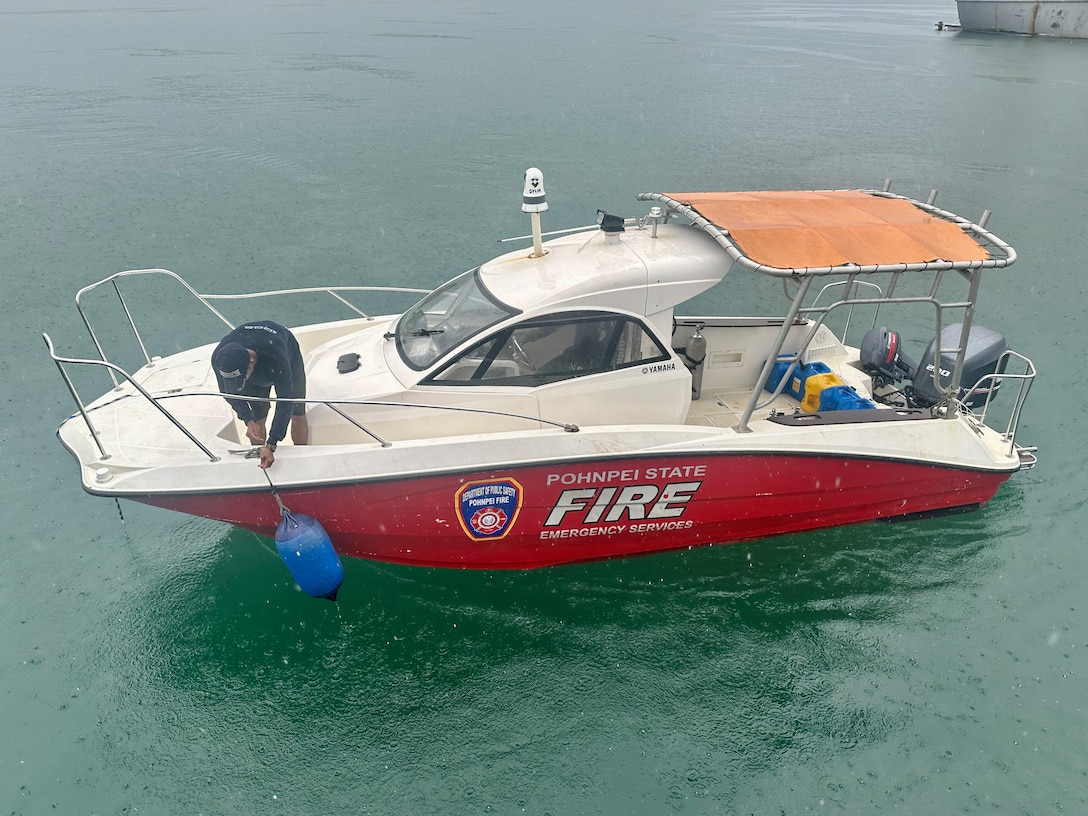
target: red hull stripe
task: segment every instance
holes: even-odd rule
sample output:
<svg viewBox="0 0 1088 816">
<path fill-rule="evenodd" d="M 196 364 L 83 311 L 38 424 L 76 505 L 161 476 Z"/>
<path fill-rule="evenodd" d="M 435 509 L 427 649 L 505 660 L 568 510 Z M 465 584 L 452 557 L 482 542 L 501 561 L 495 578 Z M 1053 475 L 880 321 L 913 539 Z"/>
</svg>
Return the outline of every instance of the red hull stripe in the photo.
<svg viewBox="0 0 1088 816">
<path fill-rule="evenodd" d="M 460 568 L 528 568 L 654 552 L 712 543 L 728 543 L 871 520 L 937 512 L 986 503 L 1011 473 L 960 469 L 916 463 L 836 457 L 759 454 L 721 456 L 636 457 L 592 464 L 552 464 L 459 475 L 453 474 L 279 491 L 287 507 L 321 521 L 340 555 L 401 563 Z M 270 536 L 279 522 L 279 508 L 269 492 L 141 497 L 141 501 L 176 511 L 220 520 Z"/>
</svg>

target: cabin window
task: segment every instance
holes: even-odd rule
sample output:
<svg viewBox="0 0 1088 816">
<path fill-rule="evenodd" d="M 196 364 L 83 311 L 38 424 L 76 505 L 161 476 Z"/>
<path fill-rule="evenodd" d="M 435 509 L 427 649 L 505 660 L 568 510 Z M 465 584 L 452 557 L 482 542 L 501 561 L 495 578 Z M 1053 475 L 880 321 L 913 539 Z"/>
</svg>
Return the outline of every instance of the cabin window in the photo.
<svg viewBox="0 0 1088 816">
<path fill-rule="evenodd" d="M 498 301 L 483 286 L 478 277 L 478 270 L 472 270 L 440 287 L 402 315 L 394 332 L 399 353 L 406 364 L 419 371 L 432 365 L 446 353 L 474 335 L 517 313 L 514 309 Z"/>
<path fill-rule="evenodd" d="M 537 318 L 503 330 L 472 347 L 426 380 L 425 384 L 445 384 L 534 386 L 669 359 L 670 354 L 645 326 L 635 319 L 621 315 L 592 312 L 572 312 Z"/>
</svg>

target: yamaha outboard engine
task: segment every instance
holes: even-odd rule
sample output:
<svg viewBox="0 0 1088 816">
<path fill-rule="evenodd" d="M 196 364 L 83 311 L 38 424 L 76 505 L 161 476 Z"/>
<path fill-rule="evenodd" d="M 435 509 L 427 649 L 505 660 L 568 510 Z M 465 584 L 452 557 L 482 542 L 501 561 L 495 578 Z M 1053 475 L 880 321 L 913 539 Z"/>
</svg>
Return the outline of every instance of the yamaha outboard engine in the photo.
<svg viewBox="0 0 1088 816">
<path fill-rule="evenodd" d="M 1000 384 L 996 379 L 985 381 L 977 390 L 967 393 L 984 375 L 996 373 L 999 360 L 1008 347 L 1004 337 L 998 333 L 981 326 L 972 326 L 968 337 L 961 379 L 960 399 L 969 409 L 981 405 L 991 393 L 996 394 Z M 940 395 L 935 386 L 933 374 L 935 365 L 936 341 L 930 341 L 913 380 L 913 401 L 920 406 L 932 405 L 939 401 Z M 948 325 L 941 333 L 940 344 L 941 348 L 958 348 L 963 324 Z M 939 366 L 940 385 L 947 388 L 955 362 L 955 354 L 942 354 Z"/>
<path fill-rule="evenodd" d="M 880 326 L 880 329 L 870 329 L 863 337 L 860 348 L 860 360 L 863 371 L 873 378 L 875 388 L 905 380 L 913 380 L 918 366 L 902 352 L 899 333 Z"/>
<path fill-rule="evenodd" d="M 933 377 L 937 344 L 935 340 L 930 342 L 919 365 L 902 353 L 899 333 L 883 327 L 866 331 L 859 349 L 861 366 L 864 372 L 873 378 L 874 389 L 904 381 L 910 384 L 903 391 L 913 407 L 930 407 L 942 399 Z M 997 393 L 999 381 L 987 381 L 977 390 L 967 394 L 965 389 L 972 388 L 984 375 L 996 373 L 998 361 L 1008 346 L 1003 336 L 985 327 L 972 326 L 967 343 L 959 397 L 971 409 L 984 402 L 990 392 Z M 946 327 L 941 333 L 940 348 L 955 348 L 959 346 L 962 323 L 956 323 Z M 942 354 L 939 366 L 940 385 L 947 388 L 955 362 L 955 354 Z"/>
</svg>

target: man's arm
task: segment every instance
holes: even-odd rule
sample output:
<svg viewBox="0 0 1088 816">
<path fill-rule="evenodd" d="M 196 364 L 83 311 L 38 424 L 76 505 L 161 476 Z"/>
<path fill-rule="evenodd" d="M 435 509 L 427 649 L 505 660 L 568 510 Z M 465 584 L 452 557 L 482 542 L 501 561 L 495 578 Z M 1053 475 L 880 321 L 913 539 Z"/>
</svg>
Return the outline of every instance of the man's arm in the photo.
<svg viewBox="0 0 1088 816">
<path fill-rule="evenodd" d="M 236 398 L 226 397 L 226 401 L 242 422 L 247 424 L 252 420 L 252 416 L 248 401 Z M 219 391 L 224 394 L 225 390 L 223 382 L 216 371 L 216 377 Z"/>
<path fill-rule="evenodd" d="M 273 445 L 277 444 L 285 438 L 293 410 L 293 404 L 289 401 L 294 398 L 302 398 L 303 394 L 295 392 L 295 379 L 291 359 L 286 352 L 286 344 L 281 341 L 275 344 L 276 359 L 274 368 L 276 375 L 273 385 L 277 399 L 274 416 L 267 440 L 268 444 Z"/>
</svg>

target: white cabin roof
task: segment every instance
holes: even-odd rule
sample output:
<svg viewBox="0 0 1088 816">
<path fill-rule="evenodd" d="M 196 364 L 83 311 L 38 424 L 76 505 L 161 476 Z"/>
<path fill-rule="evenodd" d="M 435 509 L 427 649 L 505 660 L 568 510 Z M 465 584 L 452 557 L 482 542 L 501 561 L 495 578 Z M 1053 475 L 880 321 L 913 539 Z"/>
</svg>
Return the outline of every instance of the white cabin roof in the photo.
<svg viewBox="0 0 1088 816">
<path fill-rule="evenodd" d="M 562 308 L 595 308 L 620 309 L 642 315 L 652 315 L 681 303 L 719 283 L 734 262 L 711 237 L 689 224 L 660 225 L 654 238 L 648 228 L 629 227 L 615 239 L 608 238 L 604 232 L 581 233 L 550 240 L 543 257 L 531 258 L 531 248 L 514 251 L 487 262 L 480 268 L 480 277 L 485 287 L 502 302 L 526 313 Z"/>
</svg>

